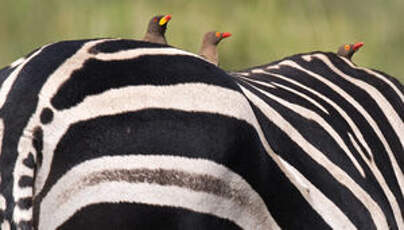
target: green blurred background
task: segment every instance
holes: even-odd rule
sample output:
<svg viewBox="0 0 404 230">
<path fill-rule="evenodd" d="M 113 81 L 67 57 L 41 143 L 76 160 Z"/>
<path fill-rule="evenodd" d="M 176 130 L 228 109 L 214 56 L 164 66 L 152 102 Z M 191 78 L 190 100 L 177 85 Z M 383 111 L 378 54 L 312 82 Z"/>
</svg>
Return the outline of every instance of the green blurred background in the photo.
<svg viewBox="0 0 404 230">
<path fill-rule="evenodd" d="M 155 14 L 172 14 L 173 18 L 170 22 L 166 36 L 171 45 L 193 52 L 198 52 L 202 35 L 209 30 L 227 31 L 233 33 L 232 37 L 223 41 L 220 46 L 220 55 L 221 67 L 227 70 L 237 70 L 270 62 L 297 53 L 317 50 L 335 51 L 342 43 L 364 41 L 365 45 L 354 57 L 354 61 L 359 65 L 382 70 L 404 81 L 403 67 L 404 61 L 404 0 L 374 0 L 364 1 L 334 0 L 307 0 L 303 1 L 281 0 L 221 0 L 166 0 L 71 0 L 67 1 L 55 0 L 0 0 L 0 66 L 4 66 L 34 49 L 47 43 L 64 40 L 100 37 L 115 37 L 141 39 L 144 34 L 148 20 Z"/>
</svg>

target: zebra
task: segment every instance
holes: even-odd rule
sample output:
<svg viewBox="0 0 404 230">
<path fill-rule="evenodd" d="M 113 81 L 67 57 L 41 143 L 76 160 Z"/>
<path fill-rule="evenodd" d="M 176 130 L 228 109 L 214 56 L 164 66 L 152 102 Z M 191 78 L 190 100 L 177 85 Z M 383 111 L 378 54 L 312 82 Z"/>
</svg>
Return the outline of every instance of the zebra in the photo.
<svg viewBox="0 0 404 230">
<path fill-rule="evenodd" d="M 218 229 L 403 229 L 403 111 L 403 87 L 397 80 L 379 71 L 354 66 L 349 60 L 331 53 L 317 52 L 295 55 L 273 63 L 237 72 L 226 72 L 196 55 L 170 46 L 126 39 L 95 39 L 89 40 L 64 41 L 44 46 L 0 71 L 0 229 Z"/>
</svg>

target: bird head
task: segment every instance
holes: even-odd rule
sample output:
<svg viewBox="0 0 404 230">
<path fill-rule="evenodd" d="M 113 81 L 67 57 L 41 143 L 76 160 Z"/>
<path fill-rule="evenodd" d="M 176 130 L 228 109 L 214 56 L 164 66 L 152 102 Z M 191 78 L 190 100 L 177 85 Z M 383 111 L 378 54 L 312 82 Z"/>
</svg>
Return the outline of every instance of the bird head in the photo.
<svg viewBox="0 0 404 230">
<path fill-rule="evenodd" d="M 210 31 L 212 32 L 207 32 L 204 37 L 204 42 L 206 42 L 213 45 L 217 45 L 222 39 L 230 37 L 232 34 L 228 32 L 222 32 Z"/>
<path fill-rule="evenodd" d="M 341 46 L 338 50 L 337 54 L 340 56 L 347 57 L 345 58 L 351 59 L 354 53 L 358 51 L 360 47 L 361 47 L 365 44 L 362 42 L 358 42 L 354 44 L 345 44 Z"/>
<path fill-rule="evenodd" d="M 148 28 L 148 32 L 153 33 L 158 33 L 164 35 L 167 28 L 167 25 L 168 23 L 171 19 L 171 15 L 161 15 L 153 17 L 151 20 L 150 20 Z"/>
</svg>

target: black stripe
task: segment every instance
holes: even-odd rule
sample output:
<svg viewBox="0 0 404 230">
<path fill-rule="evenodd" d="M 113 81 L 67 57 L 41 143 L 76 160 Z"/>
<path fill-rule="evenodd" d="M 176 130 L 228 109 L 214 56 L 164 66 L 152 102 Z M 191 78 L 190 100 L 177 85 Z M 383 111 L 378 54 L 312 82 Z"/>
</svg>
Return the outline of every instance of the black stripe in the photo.
<svg viewBox="0 0 404 230">
<path fill-rule="evenodd" d="M 49 108 L 44 108 L 41 113 L 40 118 L 42 124 L 48 124 L 48 123 L 52 122 L 53 118 L 53 111 Z"/>
<path fill-rule="evenodd" d="M 35 161 L 32 153 L 29 153 L 29 154 L 27 158 L 23 160 L 23 164 L 29 168 L 32 169 L 36 168 L 35 167 Z"/>
<path fill-rule="evenodd" d="M 34 229 L 32 227 L 32 222 L 30 221 L 22 221 L 18 223 L 18 228 L 22 230 L 30 230 Z M 15 226 L 12 226 L 12 230 L 13 228 Z"/>
<path fill-rule="evenodd" d="M 165 229 L 186 230 L 193 229 L 197 230 L 214 229 L 242 229 L 231 221 L 207 214 L 199 213 L 189 210 L 180 208 L 165 206 L 153 206 L 144 204 L 130 203 L 100 203 L 82 208 L 67 221 L 63 225 L 58 228 L 59 230 L 82 229 L 100 229 L 98 230 L 109 229 L 129 230 L 136 229 Z"/>
<path fill-rule="evenodd" d="M 99 94 L 107 90 L 126 86 L 149 85 L 170 85 L 182 83 L 202 82 L 233 89 L 237 89 L 236 85 L 233 81 L 225 72 L 202 60 L 194 57 L 186 56 L 154 56 L 142 56 L 134 59 L 114 61 L 103 61 L 95 59 L 90 59 L 86 61 L 83 67 L 72 74 L 72 77 L 65 82 L 60 87 L 57 93 L 51 100 L 53 106 L 59 110 L 66 109 L 79 103 L 86 97 L 92 95 Z"/>
<path fill-rule="evenodd" d="M 171 46 L 161 44 L 157 44 L 143 41 L 131 40 L 124 39 L 120 39 L 118 40 L 112 40 L 103 42 L 94 46 L 94 49 L 102 53 L 113 53 L 121 51 L 125 51 L 130 49 L 145 48 L 164 48 L 169 47 Z"/>
<path fill-rule="evenodd" d="M 20 187 L 32 187 L 33 185 L 33 178 L 29 176 L 24 176 L 20 177 L 20 178 L 18 183 Z"/>
<path fill-rule="evenodd" d="M 0 70 L 0 90 L 4 82 L 15 69 L 17 67 L 12 67 L 8 66 Z"/>
<path fill-rule="evenodd" d="M 22 209 L 26 209 L 26 210 L 32 207 L 32 197 L 28 197 L 26 198 L 21 198 L 18 202 L 18 206 Z"/>
<path fill-rule="evenodd" d="M 393 84 L 397 86 L 398 90 L 403 94 L 404 94 L 404 87 L 402 83 L 396 78 L 386 73 L 379 70 L 371 69 L 373 71 L 380 74 L 384 77 L 389 81 L 393 83 Z"/>
<path fill-rule="evenodd" d="M 32 142 L 32 144 L 34 147 L 37 153 L 38 153 L 42 152 L 43 146 L 43 131 L 41 127 L 35 127 L 34 130 Z"/>
</svg>

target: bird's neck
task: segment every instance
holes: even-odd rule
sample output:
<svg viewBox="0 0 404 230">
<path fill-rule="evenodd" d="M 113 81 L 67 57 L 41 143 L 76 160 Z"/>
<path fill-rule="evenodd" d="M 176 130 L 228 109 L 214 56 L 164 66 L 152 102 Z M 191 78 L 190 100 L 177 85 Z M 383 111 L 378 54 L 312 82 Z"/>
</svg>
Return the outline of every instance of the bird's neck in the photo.
<svg viewBox="0 0 404 230">
<path fill-rule="evenodd" d="M 157 33 L 147 33 L 144 38 L 143 40 L 150 42 L 161 44 L 167 44 L 167 42 L 164 35 Z"/>
<path fill-rule="evenodd" d="M 216 65 L 218 65 L 218 56 L 217 47 L 216 45 L 203 43 L 200 49 L 199 54 L 199 55 L 203 57 L 209 61 Z"/>
</svg>

